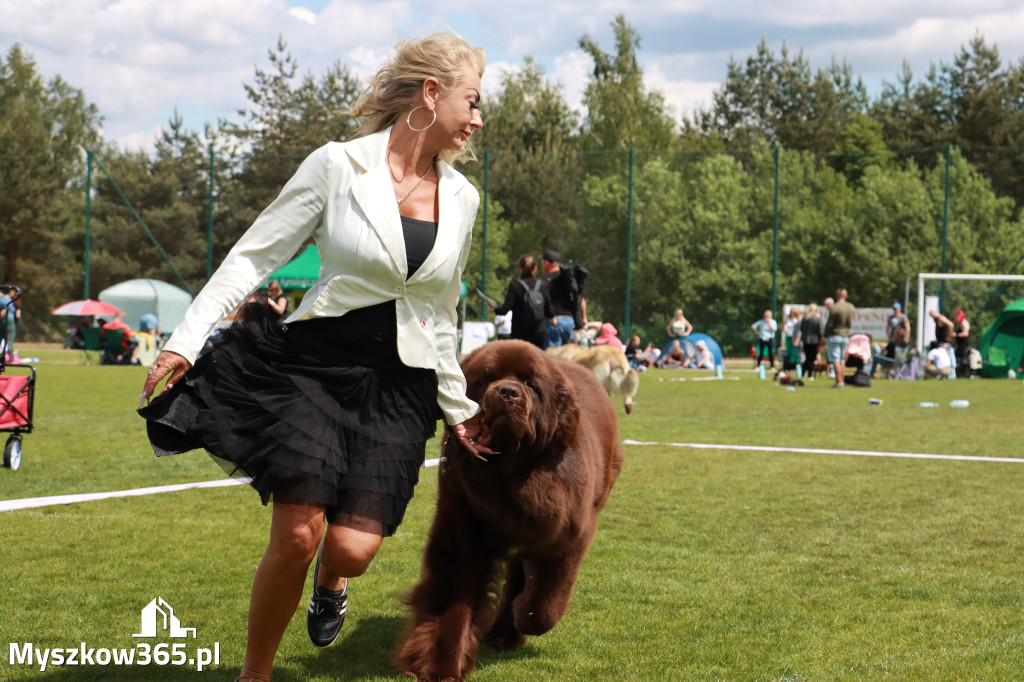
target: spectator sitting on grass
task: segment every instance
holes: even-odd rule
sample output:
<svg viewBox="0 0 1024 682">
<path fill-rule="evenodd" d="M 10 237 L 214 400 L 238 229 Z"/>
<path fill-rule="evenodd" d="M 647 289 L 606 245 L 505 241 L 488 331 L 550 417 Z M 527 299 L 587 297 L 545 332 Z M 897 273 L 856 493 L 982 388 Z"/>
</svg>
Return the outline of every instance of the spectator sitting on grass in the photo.
<svg viewBox="0 0 1024 682">
<path fill-rule="evenodd" d="M 672 347 L 666 355 L 662 364 L 663 367 L 672 367 L 681 368 L 686 366 L 689 360 L 683 347 L 678 339 L 672 341 Z"/>
<path fill-rule="evenodd" d="M 931 349 L 928 353 L 926 362 L 925 373 L 926 378 L 948 378 L 952 371 L 952 363 L 948 346 L 940 344 Z"/>
<path fill-rule="evenodd" d="M 706 342 L 703 340 L 698 340 L 696 344 L 695 369 L 715 369 L 714 357 L 708 348 Z"/>
</svg>

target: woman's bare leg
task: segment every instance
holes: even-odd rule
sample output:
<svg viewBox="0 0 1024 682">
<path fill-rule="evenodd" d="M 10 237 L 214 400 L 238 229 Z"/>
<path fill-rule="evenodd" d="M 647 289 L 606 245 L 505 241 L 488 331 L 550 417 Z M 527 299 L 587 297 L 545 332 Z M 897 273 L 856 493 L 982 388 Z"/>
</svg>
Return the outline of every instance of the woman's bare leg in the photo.
<svg viewBox="0 0 1024 682">
<path fill-rule="evenodd" d="M 273 661 L 287 626 L 294 615 L 302 595 L 308 568 L 324 535 L 324 510 L 318 507 L 274 502 L 269 544 L 254 576 L 249 610 L 246 658 L 241 671 L 241 680 L 271 680 Z"/>
<path fill-rule="evenodd" d="M 317 579 L 318 586 L 331 590 L 339 590 L 346 586 L 346 578 L 361 576 L 367 569 L 381 546 L 383 539 L 379 533 L 361 531 L 336 524 L 330 524 L 318 554 L 320 567 Z"/>
</svg>

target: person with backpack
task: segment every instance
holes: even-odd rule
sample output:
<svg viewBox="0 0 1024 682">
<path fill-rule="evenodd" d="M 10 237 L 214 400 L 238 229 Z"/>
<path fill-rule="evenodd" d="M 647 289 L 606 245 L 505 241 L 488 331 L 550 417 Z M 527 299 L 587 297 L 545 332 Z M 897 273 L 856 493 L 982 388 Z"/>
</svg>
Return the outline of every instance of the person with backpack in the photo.
<svg viewBox="0 0 1024 682">
<path fill-rule="evenodd" d="M 575 330 L 584 328 L 587 322 L 586 315 L 586 303 L 583 297 L 583 284 L 588 274 L 586 269 L 571 262 L 566 265 L 561 264 L 559 253 L 550 249 L 543 252 L 541 265 L 544 272 L 555 315 L 547 324 L 547 335 L 545 347 L 555 347 L 570 343 Z"/>
<path fill-rule="evenodd" d="M 510 338 L 527 341 L 543 349 L 545 344 L 546 334 L 545 322 L 556 318 L 547 283 L 543 280 L 534 277 L 537 267 L 536 260 L 532 255 L 524 254 L 518 260 L 517 265 L 521 276 L 511 282 L 503 304 L 496 308 L 487 303 L 488 310 L 499 315 L 512 314 Z"/>
</svg>

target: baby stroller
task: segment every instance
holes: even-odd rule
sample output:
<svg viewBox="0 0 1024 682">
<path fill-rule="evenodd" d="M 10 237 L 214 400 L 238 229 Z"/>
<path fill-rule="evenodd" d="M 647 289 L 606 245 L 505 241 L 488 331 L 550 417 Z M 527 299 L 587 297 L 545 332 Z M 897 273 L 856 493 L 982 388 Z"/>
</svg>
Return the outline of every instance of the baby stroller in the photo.
<svg viewBox="0 0 1024 682">
<path fill-rule="evenodd" d="M 868 334 L 859 333 L 850 335 L 844 366 L 848 368 L 854 368 L 856 373 L 845 378 L 847 383 L 853 386 L 870 387 L 872 354 L 870 345 L 872 339 Z"/>
<path fill-rule="evenodd" d="M 7 319 L 4 315 L 0 320 L 0 431 L 10 432 L 3 451 L 3 467 L 13 470 L 19 469 L 22 459 L 21 434 L 31 432 L 33 428 L 32 420 L 36 374 L 34 366 L 21 364 L 8 366 L 5 360 L 7 349 Z M 0 289 L 13 289 L 20 295 L 21 289 L 13 285 L 0 285 Z M 19 371 L 14 374 L 5 373 L 11 369 Z"/>
</svg>

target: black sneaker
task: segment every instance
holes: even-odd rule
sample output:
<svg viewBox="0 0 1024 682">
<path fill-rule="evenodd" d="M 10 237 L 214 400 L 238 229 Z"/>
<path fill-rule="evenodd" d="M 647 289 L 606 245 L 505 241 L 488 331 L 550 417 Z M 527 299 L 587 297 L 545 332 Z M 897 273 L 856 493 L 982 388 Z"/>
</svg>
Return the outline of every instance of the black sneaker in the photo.
<svg viewBox="0 0 1024 682">
<path fill-rule="evenodd" d="M 345 588 L 336 592 L 315 585 L 319 568 L 319 560 L 317 560 L 314 576 L 314 587 L 307 615 L 307 630 L 310 640 L 315 647 L 324 648 L 330 645 L 336 640 L 345 619 L 347 608 L 347 580 Z"/>
</svg>

